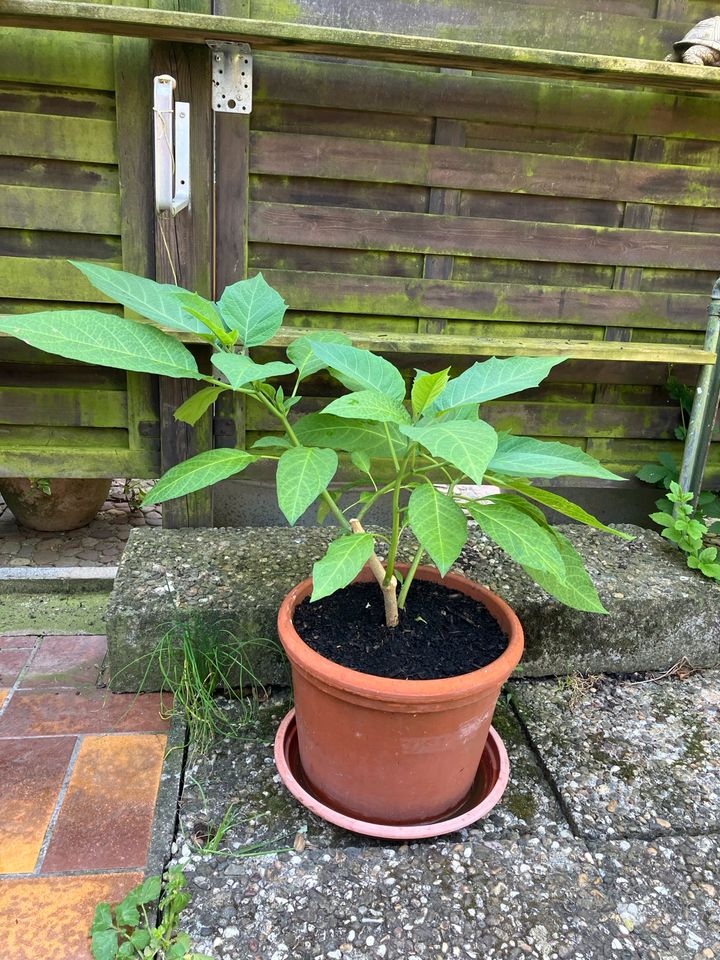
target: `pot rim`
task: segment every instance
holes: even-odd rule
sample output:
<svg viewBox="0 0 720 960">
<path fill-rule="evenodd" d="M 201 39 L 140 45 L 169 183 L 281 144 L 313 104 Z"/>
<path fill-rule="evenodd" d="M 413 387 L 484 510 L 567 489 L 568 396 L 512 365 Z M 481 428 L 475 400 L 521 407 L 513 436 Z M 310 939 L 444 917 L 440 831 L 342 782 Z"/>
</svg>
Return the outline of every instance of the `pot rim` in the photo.
<svg viewBox="0 0 720 960">
<path fill-rule="evenodd" d="M 520 621 L 512 608 L 494 592 L 460 574 L 450 573 L 443 578 L 434 567 L 420 566 L 415 578 L 441 584 L 461 592 L 483 604 L 497 621 L 509 639 L 507 648 L 497 659 L 479 669 L 453 677 L 427 680 L 394 679 L 366 673 L 338 664 L 309 647 L 296 631 L 292 619 L 295 607 L 312 593 L 313 582 L 311 576 L 297 584 L 284 598 L 278 613 L 278 631 L 283 646 L 293 666 L 324 685 L 374 700 L 418 705 L 477 696 L 478 690 L 501 686 L 514 670 L 522 655 L 524 647 L 524 633 Z M 367 566 L 353 582 L 366 582 L 374 578 Z M 398 569 L 405 573 L 408 565 L 398 564 Z"/>
</svg>

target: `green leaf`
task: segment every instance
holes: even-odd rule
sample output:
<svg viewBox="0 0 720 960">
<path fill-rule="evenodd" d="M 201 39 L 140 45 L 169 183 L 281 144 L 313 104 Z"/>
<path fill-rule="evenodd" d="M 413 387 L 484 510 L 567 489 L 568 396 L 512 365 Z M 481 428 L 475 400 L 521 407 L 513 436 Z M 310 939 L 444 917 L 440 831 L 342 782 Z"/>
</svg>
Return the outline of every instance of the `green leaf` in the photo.
<svg viewBox="0 0 720 960">
<path fill-rule="evenodd" d="M 351 462 L 362 472 L 368 475 L 371 473 L 371 460 L 365 451 L 355 451 L 351 453 Z"/>
<path fill-rule="evenodd" d="M 528 437 L 506 435 L 500 438 L 497 450 L 489 466 L 490 471 L 501 473 L 512 476 L 546 478 L 554 478 L 568 476 L 589 477 L 616 480 L 625 479 L 608 470 L 592 457 L 579 448 L 565 443 L 544 441 Z"/>
<path fill-rule="evenodd" d="M 165 960 L 184 960 L 188 952 L 191 948 L 191 940 L 188 934 L 180 933 L 171 946 L 165 952 Z"/>
<path fill-rule="evenodd" d="M 143 499 L 143 506 L 164 502 L 199 490 L 239 473 L 258 458 L 245 451 L 226 448 L 219 448 L 201 453 L 169 469 Z"/>
<path fill-rule="evenodd" d="M 162 881 L 160 876 L 150 876 L 137 888 L 136 893 L 138 903 L 145 904 L 152 903 L 158 899 L 160 895 L 162 887 Z"/>
<path fill-rule="evenodd" d="M 450 367 L 432 374 L 417 370 L 411 392 L 411 403 L 414 416 L 419 416 L 441 394 L 449 379 Z"/>
<path fill-rule="evenodd" d="M 123 901 L 117 905 L 115 912 L 116 922 L 118 926 L 127 927 L 135 927 L 139 922 L 140 917 L 138 908 L 136 904 L 132 902 Z"/>
<path fill-rule="evenodd" d="M 292 447 L 290 442 L 285 436 L 268 436 L 257 439 L 252 445 L 250 449 L 255 449 L 272 448 L 276 449 L 280 448 L 285 449 Z"/>
<path fill-rule="evenodd" d="M 196 317 L 189 315 L 182 300 L 191 295 L 189 291 L 174 285 L 157 283 L 156 281 L 93 263 L 70 261 L 72 265 L 82 272 L 95 287 L 107 296 L 146 318 L 167 327 L 193 333 L 205 334 L 209 332 L 208 327 Z"/>
<path fill-rule="evenodd" d="M 306 446 L 326 447 L 347 452 L 364 451 L 372 458 L 390 458 L 391 452 L 384 424 L 348 420 L 323 413 L 312 413 L 296 421 L 293 428 L 300 442 Z M 408 441 L 401 436 L 396 425 L 387 423 L 387 429 L 396 456 L 400 457 L 407 451 Z"/>
<path fill-rule="evenodd" d="M 706 564 L 701 562 L 700 569 L 703 574 L 708 577 L 716 580 L 720 580 L 720 564 L 714 563 Z"/>
<path fill-rule="evenodd" d="M 130 940 L 127 940 L 120 945 L 116 956 L 119 958 L 130 958 L 137 957 L 136 949 Z"/>
<path fill-rule="evenodd" d="M 717 556 L 717 547 L 707 547 L 700 552 L 699 556 L 699 560 L 703 563 L 710 563 L 714 562 Z"/>
<path fill-rule="evenodd" d="M 281 361 L 274 361 L 263 364 L 256 363 L 249 357 L 242 354 L 222 352 L 213 353 L 212 364 L 225 375 L 230 385 L 235 389 L 239 389 L 249 383 L 263 381 L 272 377 L 289 375 L 295 371 L 295 366 Z"/>
<path fill-rule="evenodd" d="M 636 477 L 647 483 L 658 483 L 668 476 L 667 468 L 658 464 L 647 464 L 636 473 Z"/>
<path fill-rule="evenodd" d="M 502 360 L 493 357 L 483 362 L 478 362 L 449 383 L 433 404 L 433 410 L 444 410 L 468 403 L 481 403 L 531 388 L 537 386 L 548 374 L 553 367 L 567 359 L 563 357 L 514 357 Z"/>
<path fill-rule="evenodd" d="M 595 587 L 586 569 L 582 558 L 568 539 L 557 531 L 552 531 L 565 568 L 561 576 L 555 576 L 547 571 L 523 565 L 526 573 L 548 593 L 572 608 L 588 612 L 607 613 L 598 595 Z"/>
<path fill-rule="evenodd" d="M 431 484 L 424 484 L 413 490 L 408 502 L 408 518 L 412 529 L 421 546 L 425 549 L 444 577 L 460 554 L 467 539 L 467 520 L 463 511 L 452 498 L 438 491 Z"/>
<path fill-rule="evenodd" d="M 151 938 L 150 933 L 145 929 L 141 928 L 133 931 L 130 937 L 130 941 L 135 948 L 139 950 L 142 950 L 149 945 Z"/>
<path fill-rule="evenodd" d="M 175 419 L 189 424 L 194 425 L 226 388 L 217 386 L 209 386 L 196 392 L 177 408 L 174 414 Z"/>
<path fill-rule="evenodd" d="M 345 345 L 323 342 L 311 337 L 311 346 L 316 357 L 323 362 L 343 385 L 352 391 L 369 389 L 385 394 L 391 399 L 402 402 L 405 396 L 405 383 L 398 369 L 387 360 L 368 351 Z"/>
<path fill-rule="evenodd" d="M 177 295 L 185 311 L 189 313 L 203 324 L 219 342 L 226 346 L 231 346 L 238 340 L 238 331 L 228 332 L 215 303 L 206 299 L 195 293 L 186 292 L 182 295 Z"/>
<path fill-rule="evenodd" d="M 339 331 L 318 331 L 311 334 L 300 337 L 287 347 L 287 355 L 297 368 L 299 381 L 325 368 L 326 364 L 315 355 L 312 344 L 314 342 L 343 344 L 352 347 L 351 340 Z"/>
<path fill-rule="evenodd" d="M 340 397 L 334 400 L 324 408 L 324 413 L 348 419 L 368 420 L 391 423 L 410 423 L 410 416 L 402 403 L 392 400 L 384 394 L 374 390 L 361 390 Z"/>
<path fill-rule="evenodd" d="M 111 929 L 109 930 L 99 930 L 92 933 L 91 943 L 92 947 L 92 953 L 94 960 L 115 960 L 118 949 L 118 938 L 117 933 Z"/>
<path fill-rule="evenodd" d="M 290 524 L 294 523 L 328 486 L 338 468 L 338 458 L 334 450 L 308 447 L 295 447 L 283 453 L 278 463 L 276 482 L 278 505 Z"/>
<path fill-rule="evenodd" d="M 41 350 L 67 358 L 93 364 L 178 378 L 202 379 L 194 357 L 180 341 L 150 325 L 97 311 L 71 310 L 0 316 L 0 331 L 7 333 Z"/>
<path fill-rule="evenodd" d="M 665 527 L 673 527 L 675 523 L 675 520 L 671 514 L 663 512 L 650 514 L 650 518 L 659 525 Z"/>
<path fill-rule="evenodd" d="M 447 461 L 467 475 L 474 483 L 481 484 L 486 468 L 495 451 L 497 443 L 497 435 L 492 427 L 483 421 L 430 421 L 427 423 L 414 426 L 400 426 L 400 431 L 411 439 L 422 444 L 432 456 Z"/>
<path fill-rule="evenodd" d="M 280 294 L 267 284 L 260 272 L 251 279 L 239 281 L 226 287 L 218 303 L 223 320 L 228 327 L 239 331 L 239 339 L 245 347 L 257 346 L 269 340 L 280 328 L 287 306 Z"/>
<path fill-rule="evenodd" d="M 105 902 L 99 902 L 96 907 L 91 932 L 96 932 L 108 929 L 112 929 L 113 923 L 111 909 L 109 903 Z"/>
<path fill-rule="evenodd" d="M 313 565 L 313 590 L 311 602 L 332 594 L 352 582 L 370 558 L 374 548 L 374 539 L 371 534 L 361 533 L 341 536 L 330 544 L 324 557 Z"/>
<path fill-rule="evenodd" d="M 561 514 L 584 524 L 630 541 L 634 539 L 631 535 L 608 526 L 603 523 L 582 508 L 563 497 L 551 491 L 535 487 L 529 482 L 513 478 L 501 478 L 501 485 L 506 486 L 552 509 Z"/>
<path fill-rule="evenodd" d="M 549 572 L 556 576 L 563 575 L 564 564 L 552 532 L 545 528 L 526 512 L 506 501 L 493 501 L 489 503 L 474 502 L 466 505 L 468 510 L 483 531 L 503 549 L 510 557 L 521 565 Z"/>
</svg>

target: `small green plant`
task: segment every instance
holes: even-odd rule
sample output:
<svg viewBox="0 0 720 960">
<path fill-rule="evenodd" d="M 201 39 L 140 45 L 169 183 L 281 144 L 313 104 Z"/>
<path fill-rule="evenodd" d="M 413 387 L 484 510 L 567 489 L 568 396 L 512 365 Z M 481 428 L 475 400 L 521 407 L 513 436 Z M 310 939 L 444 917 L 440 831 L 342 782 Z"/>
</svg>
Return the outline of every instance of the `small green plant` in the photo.
<svg viewBox="0 0 720 960">
<path fill-rule="evenodd" d="M 143 500 L 152 484 L 147 481 L 138 479 L 126 478 L 124 481 L 122 493 L 126 499 L 131 510 L 136 511 L 142 507 Z"/>
<path fill-rule="evenodd" d="M 108 902 L 101 902 L 96 907 L 93 925 L 90 932 L 93 960 L 119 960 L 123 958 L 146 960 L 153 958 L 160 960 L 212 960 L 208 955 L 193 952 L 190 935 L 178 932 L 180 914 L 190 901 L 190 896 L 185 889 L 186 879 L 180 867 L 173 867 L 167 872 L 165 889 L 161 896 L 162 879 L 157 876 L 149 878 L 129 892 L 125 898 L 113 908 Z M 156 925 L 151 921 L 149 912 L 158 899 L 159 919 Z"/>
<path fill-rule="evenodd" d="M 51 496 L 52 492 L 50 480 L 45 478 L 29 478 L 29 485 L 31 489 L 37 489 L 47 496 Z"/>
<path fill-rule="evenodd" d="M 278 506 L 292 526 L 319 499 L 321 515 L 332 515 L 342 531 L 313 569 L 313 602 L 348 586 L 367 565 L 382 588 L 387 626 L 396 627 L 418 568 L 427 555 L 443 577 L 459 557 L 468 537 L 468 516 L 543 588 L 572 608 L 606 613 L 581 558 L 570 541 L 549 525 L 541 506 L 580 522 L 631 540 L 559 495 L 533 485 L 529 478 L 589 477 L 622 480 L 577 446 L 498 432 L 479 415 L 484 403 L 536 387 L 566 356 L 490 358 L 453 377 L 450 368 L 431 373 L 418 369 L 409 389 L 401 371 L 385 358 L 354 346 L 340 331 L 317 331 L 294 340 L 287 349 L 287 361 L 255 362 L 247 352 L 270 341 L 280 328 L 288 305 L 261 275 L 229 285 L 216 303 L 186 290 L 91 263 L 74 264 L 98 290 L 152 323 L 91 311 L 61 311 L 0 317 L 0 330 L 42 350 L 84 362 L 202 382 L 203 386 L 175 410 L 175 418 L 192 425 L 228 390 L 255 402 L 276 425 L 276 432 L 255 441 L 250 450 L 223 448 L 206 451 L 168 470 L 143 501 L 147 505 L 182 497 L 235 475 L 261 459 L 275 462 Z M 303 380 L 325 370 L 346 390 L 319 411 L 295 418 Z M 198 336 L 212 346 L 213 373 L 204 373 L 182 341 L 151 324 Z M 358 485 L 372 486 L 348 508 L 340 509 L 340 491 L 330 488 L 342 463 Z M 388 535 L 364 531 L 362 520 L 381 497 L 391 501 L 391 528 Z M 397 564 L 400 537 L 410 530 L 419 544 L 404 577 Z M 505 492 L 474 497 L 471 490 L 490 483 Z M 380 542 L 387 546 L 384 564 L 375 550 Z M 267 381 L 280 377 L 278 387 Z"/>
<path fill-rule="evenodd" d="M 652 514 L 649 517 L 662 527 L 662 536 L 674 543 L 686 554 L 688 567 L 699 570 L 707 577 L 720 581 L 720 565 L 717 561 L 717 547 L 705 545 L 705 538 L 709 530 L 704 520 L 699 519 L 692 506 L 693 494 L 689 492 L 683 492 L 678 483 L 671 481 L 667 497 L 657 502 L 660 511 Z"/>
</svg>

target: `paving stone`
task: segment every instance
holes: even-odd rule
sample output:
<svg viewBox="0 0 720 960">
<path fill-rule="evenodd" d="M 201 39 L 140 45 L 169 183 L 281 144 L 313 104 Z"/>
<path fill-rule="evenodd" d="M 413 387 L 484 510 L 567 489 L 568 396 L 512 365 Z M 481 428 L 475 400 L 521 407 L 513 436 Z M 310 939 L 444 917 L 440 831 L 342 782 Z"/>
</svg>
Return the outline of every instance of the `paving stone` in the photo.
<svg viewBox="0 0 720 960">
<path fill-rule="evenodd" d="M 595 688 L 549 681 L 512 683 L 512 689 L 530 736 L 555 783 L 577 832 L 589 838 L 646 837 L 682 832 L 717 831 L 720 827 L 720 738 L 717 731 L 720 714 L 720 672 L 709 672 L 684 678 L 637 683 L 600 680 Z"/>
<path fill-rule="evenodd" d="M 0 686 L 12 686 L 16 680 L 20 672 L 25 665 L 28 659 L 29 653 L 27 649 L 5 649 L 0 651 Z"/>
<path fill-rule="evenodd" d="M 38 636 L 29 634 L 0 634 L 0 651 L 7 649 L 33 649 Z"/>
<path fill-rule="evenodd" d="M 106 875 L 88 875 L 80 877 L 55 877 L 0 880 L 0 956 L 5 960 L 90 960 L 88 932 L 92 922 L 96 905 L 102 901 L 118 902 L 131 889 L 144 879 L 141 871 Z"/>
<path fill-rule="evenodd" d="M 114 868 L 143 867 L 146 861 L 156 797 L 166 741 L 165 735 L 137 734 L 87 737 L 83 740 L 57 822 L 42 867 L 42 873 L 76 870 L 101 870 Z"/>
<path fill-rule="evenodd" d="M 96 684 L 100 674 L 102 662 L 106 652 L 106 637 L 102 635 L 81 635 L 77 636 L 48 636 L 43 638 L 39 648 L 22 679 L 22 688 L 37 687 L 92 685 Z"/>
<path fill-rule="evenodd" d="M 0 689 L 0 707 L 1 709 L 9 693 L 9 689 Z"/>
<path fill-rule="evenodd" d="M 128 694 L 119 695 L 100 690 L 70 690 L 64 689 L 46 690 L 41 688 L 17 691 L 0 719 L 0 738 L 24 736 L 40 736 L 75 733 L 82 734 L 120 732 L 167 732 L 168 722 L 160 713 L 162 698 L 157 694 L 138 697 Z"/>
<path fill-rule="evenodd" d="M 677 957 L 698 960 L 720 956 L 720 837 L 714 835 L 664 838 L 652 841 L 615 841 L 603 844 L 594 851 L 594 858 L 604 879 L 605 891 L 615 903 L 615 914 L 630 931 L 645 960 L 670 960 Z"/>
</svg>

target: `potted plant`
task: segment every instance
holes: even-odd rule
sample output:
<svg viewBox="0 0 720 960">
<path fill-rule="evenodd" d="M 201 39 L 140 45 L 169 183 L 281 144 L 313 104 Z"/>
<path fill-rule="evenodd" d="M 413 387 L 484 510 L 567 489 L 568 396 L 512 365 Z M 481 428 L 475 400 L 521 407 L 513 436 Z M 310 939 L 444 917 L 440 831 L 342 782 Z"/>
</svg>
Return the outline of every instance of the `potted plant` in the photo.
<svg viewBox="0 0 720 960">
<path fill-rule="evenodd" d="M 111 485 L 111 479 L 81 478 L 38 478 L 6 477 L 0 479 L 0 493 L 19 524 L 29 529 L 41 531 L 65 531 L 84 526 L 92 521 L 106 501 Z"/>
<path fill-rule="evenodd" d="M 458 806 L 475 777 L 501 686 L 519 662 L 523 644 L 522 628 L 510 607 L 487 589 L 449 572 L 463 550 L 470 518 L 549 593 L 579 610 L 605 612 L 581 559 L 567 538 L 548 524 L 541 505 L 610 533 L 618 533 L 560 496 L 535 486 L 527 478 L 574 476 L 621 480 L 577 447 L 497 432 L 478 415 L 482 403 L 538 385 L 564 357 L 489 359 L 452 378 L 448 369 L 433 373 L 417 370 L 408 397 L 404 377 L 390 361 L 354 346 L 341 332 L 314 332 L 296 339 L 287 350 L 288 361 L 254 362 L 247 350 L 270 341 L 281 325 L 287 304 L 259 275 L 226 288 L 217 304 L 178 288 L 92 264 L 76 264 L 97 289 L 154 323 L 200 336 L 213 345 L 214 374 L 201 374 L 190 351 L 176 338 L 152 325 L 92 311 L 65 311 L 0 318 L 0 329 L 45 351 L 98 364 L 203 381 L 205 386 L 177 409 L 175 417 L 192 425 L 224 391 L 233 390 L 259 402 L 276 420 L 279 432 L 256 441 L 250 450 L 220 449 L 204 452 L 169 470 L 144 499 L 147 505 L 182 496 L 234 475 L 261 458 L 275 461 L 278 505 L 291 525 L 318 499 L 321 513 L 333 516 L 341 530 L 309 578 L 290 591 L 279 612 L 279 635 L 292 664 L 299 750 L 304 773 L 317 795 L 350 815 L 396 824 L 432 821 Z M 322 370 L 330 371 L 346 391 L 318 413 L 292 418 L 304 379 Z M 371 486 L 348 511 L 340 508 L 338 492 L 329 488 L 343 460 Z M 392 501 L 390 532 L 365 531 L 362 520 L 382 496 Z M 416 545 L 409 565 L 397 562 L 403 532 L 413 534 Z M 467 486 L 491 483 L 504 492 L 478 498 Z"/>
</svg>

